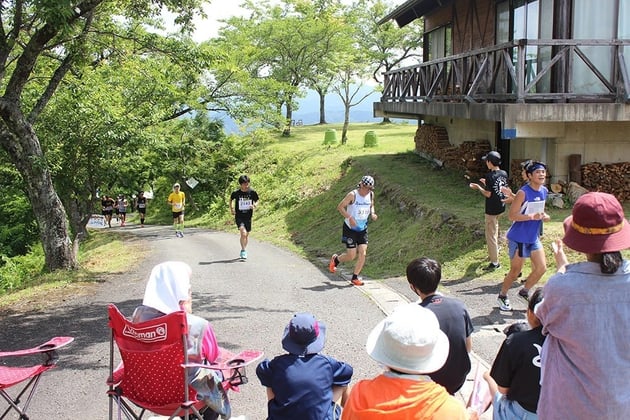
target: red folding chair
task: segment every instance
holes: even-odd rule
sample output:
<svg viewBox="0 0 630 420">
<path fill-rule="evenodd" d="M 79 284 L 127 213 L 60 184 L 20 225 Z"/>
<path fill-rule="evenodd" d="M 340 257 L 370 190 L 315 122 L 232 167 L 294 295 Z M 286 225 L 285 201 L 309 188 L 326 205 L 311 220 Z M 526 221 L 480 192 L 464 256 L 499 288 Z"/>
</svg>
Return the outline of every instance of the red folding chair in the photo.
<svg viewBox="0 0 630 420">
<path fill-rule="evenodd" d="M 55 337 L 41 345 L 32 348 L 14 351 L 0 352 L 0 358 L 35 355 L 39 354 L 43 358 L 42 363 L 28 366 L 0 366 L 0 394 L 8 404 L 8 407 L 0 417 L 0 420 L 4 418 L 13 410 L 19 414 L 19 419 L 28 419 L 27 410 L 33 397 L 43 373 L 55 367 L 58 357 L 56 350 L 72 342 L 74 337 Z M 26 383 L 16 396 L 12 397 L 7 390 L 16 385 L 21 384 L 26 381 Z M 21 399 L 27 393 L 26 400 L 23 405 L 20 405 Z"/>
<path fill-rule="evenodd" d="M 134 324 L 123 316 L 114 304 L 110 304 L 108 309 L 111 332 L 110 355 L 110 374 L 107 382 L 109 386 L 108 394 L 110 398 L 109 411 L 109 420 L 113 419 L 115 402 L 117 406 L 118 419 L 124 415 L 126 419 L 141 420 L 146 412 L 167 416 L 171 419 L 182 417 L 203 420 L 200 410 L 205 407 L 205 402 L 196 400 L 196 392 L 188 382 L 188 369 L 199 368 L 222 370 L 224 378 L 223 389 L 234 389 L 239 385 L 248 382 L 243 367 L 262 357 L 262 352 L 246 351 L 228 359 L 223 352 L 218 363 L 207 365 L 187 363 L 187 335 L 188 329 L 185 312 L 179 311 L 148 321 Z M 114 369 L 115 359 L 114 349 L 116 345 L 119 350 L 121 362 L 118 368 Z"/>
</svg>

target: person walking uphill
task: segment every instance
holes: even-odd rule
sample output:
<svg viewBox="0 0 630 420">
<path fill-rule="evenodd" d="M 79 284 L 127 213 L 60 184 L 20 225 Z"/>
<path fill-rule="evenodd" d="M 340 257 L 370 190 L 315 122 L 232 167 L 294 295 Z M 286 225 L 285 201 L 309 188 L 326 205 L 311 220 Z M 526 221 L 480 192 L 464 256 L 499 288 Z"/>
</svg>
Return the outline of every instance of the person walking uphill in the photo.
<svg viewBox="0 0 630 420">
<path fill-rule="evenodd" d="M 141 225 L 139 226 L 144 227 L 144 225 L 146 214 L 147 199 L 144 195 L 144 191 L 140 191 L 137 200 L 137 205 L 136 203 L 137 210 L 139 214 Z"/>
<path fill-rule="evenodd" d="M 485 235 L 490 263 L 483 269 L 489 271 L 494 270 L 500 267 L 498 256 L 499 252 L 498 237 L 499 239 L 499 217 L 505 210 L 504 195 L 501 189 L 507 185 L 507 173 L 498 166 L 501 164 L 501 155 L 495 151 L 491 151 L 481 158 L 486 164 L 489 171 L 480 181 L 482 185 L 475 183 L 469 183 L 471 189 L 478 190 L 485 198 Z"/>
<path fill-rule="evenodd" d="M 241 259 L 247 259 L 247 254 L 248 236 L 252 229 L 252 220 L 254 208 L 256 209 L 259 198 L 257 192 L 249 187 L 250 183 L 250 178 L 246 175 L 241 175 L 238 180 L 240 188 L 231 193 L 229 206 L 231 214 L 235 216 L 235 223 L 239 230 L 240 234 L 240 243 L 241 247 L 240 256 Z"/>
<path fill-rule="evenodd" d="M 340 255 L 333 254 L 329 263 L 329 271 L 335 273 L 339 263 L 351 261 L 357 258 L 351 281 L 353 285 L 360 286 L 364 284 L 359 275 L 365 263 L 368 244 L 368 222 L 371 218 L 374 222 L 378 217 L 375 211 L 374 202 L 374 178 L 368 175 L 362 177 L 358 187 L 354 190 L 349 192 L 337 206 L 338 210 L 344 218 L 342 238 L 342 243 L 346 243 L 346 251 Z"/>
<path fill-rule="evenodd" d="M 184 219 L 185 199 L 186 201 L 185 193 L 182 191 L 180 191 L 180 184 L 176 182 L 173 186 L 173 191 L 169 195 L 167 201 L 172 208 L 173 226 L 175 230 L 177 237 L 183 237 Z"/>
</svg>

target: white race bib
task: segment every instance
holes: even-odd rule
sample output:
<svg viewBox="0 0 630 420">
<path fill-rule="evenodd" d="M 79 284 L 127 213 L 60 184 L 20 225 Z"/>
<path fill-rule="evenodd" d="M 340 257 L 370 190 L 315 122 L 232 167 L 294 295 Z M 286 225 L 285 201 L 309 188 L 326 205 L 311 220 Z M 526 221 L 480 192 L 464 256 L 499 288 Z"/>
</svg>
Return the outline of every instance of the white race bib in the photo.
<svg viewBox="0 0 630 420">
<path fill-rule="evenodd" d="M 253 203 L 251 199 L 245 198 L 239 198 L 239 210 L 242 211 L 251 210 L 253 207 Z"/>
</svg>

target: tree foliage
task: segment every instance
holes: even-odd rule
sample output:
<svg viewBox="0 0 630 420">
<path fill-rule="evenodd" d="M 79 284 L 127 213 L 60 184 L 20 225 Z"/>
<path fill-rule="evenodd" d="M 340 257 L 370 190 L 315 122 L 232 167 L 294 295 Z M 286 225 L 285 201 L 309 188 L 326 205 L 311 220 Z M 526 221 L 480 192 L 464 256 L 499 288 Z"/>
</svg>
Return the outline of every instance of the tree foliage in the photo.
<svg viewBox="0 0 630 420">
<path fill-rule="evenodd" d="M 34 126 L 69 72 L 80 74 L 86 64 L 107 58 L 94 53 L 93 46 L 110 44 L 110 48 L 96 48 L 107 52 L 116 51 L 111 42 L 117 35 L 107 31 L 120 16 L 128 17 L 129 22 L 153 18 L 160 12 L 162 6 L 181 13 L 181 23 L 188 23 L 200 5 L 200 0 L 144 0 L 122 1 L 87 0 L 82 1 L 57 0 L 35 2 L 3 1 L 0 10 L 0 138 L 0 144 L 23 179 L 31 206 L 37 222 L 44 250 L 46 267 L 52 270 L 62 268 L 73 268 L 77 266 L 76 251 L 73 247 L 67 223 L 66 211 L 54 187 L 50 163 Z"/>
<path fill-rule="evenodd" d="M 26 250 L 36 231 L 43 246 L 47 269 L 76 268 L 76 238 L 87 234 L 85 227 L 90 214 L 100 209 L 99 194 L 115 195 L 153 189 L 157 200 L 165 199 L 174 181 L 179 181 L 190 198 L 190 211 L 206 212 L 223 207 L 224 193 L 241 171 L 244 156 L 268 138 L 257 129 L 268 127 L 283 129 L 288 136 L 296 100 L 310 88 L 320 93 L 320 122 L 325 124 L 324 99 L 328 92 L 338 92 L 346 109 L 346 128 L 350 108 L 362 101 L 357 88 L 371 73 L 374 77 L 410 58 L 421 43 L 420 30 L 412 25 L 403 30 L 375 23 L 386 12 L 383 0 L 362 0 L 350 6 L 337 0 L 294 0 L 246 2 L 249 16 L 230 18 L 218 37 L 197 45 L 190 38 L 193 17 L 201 11 L 202 0 L 50 0 L 27 2 L 13 0 L 0 3 L 0 143 L 2 147 L 0 185 L 14 188 L 6 195 L 11 201 L 0 206 L 0 214 L 20 213 L 13 227 L 0 228 L 0 238 L 18 238 L 0 252 L 8 255 Z M 245 124 L 243 139 L 224 135 L 222 124 L 213 118 L 225 114 Z M 178 32 L 167 35 L 156 33 L 164 9 L 176 14 Z M 190 176 L 201 182 L 193 190 L 184 185 Z M 167 217 L 166 206 L 158 206 Z"/>
<path fill-rule="evenodd" d="M 369 54 L 369 62 L 373 65 L 372 75 L 374 80 L 378 83 L 382 82 L 381 74 L 412 60 L 420 61 L 420 54 L 423 43 L 423 24 L 421 20 L 415 20 L 403 28 L 399 28 L 391 21 L 379 25 L 378 23 L 389 11 L 390 5 L 383 0 L 359 0 L 354 10 L 359 14 L 357 21 L 358 34 L 356 39 L 360 42 L 361 48 Z"/>
</svg>

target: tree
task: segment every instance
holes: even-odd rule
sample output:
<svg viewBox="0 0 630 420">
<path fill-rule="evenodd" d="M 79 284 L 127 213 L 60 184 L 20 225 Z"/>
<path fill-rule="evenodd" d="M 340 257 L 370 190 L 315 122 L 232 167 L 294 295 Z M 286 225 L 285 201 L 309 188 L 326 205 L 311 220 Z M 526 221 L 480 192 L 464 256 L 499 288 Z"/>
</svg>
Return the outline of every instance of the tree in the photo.
<svg viewBox="0 0 630 420">
<path fill-rule="evenodd" d="M 199 81 L 198 59 L 194 53 L 198 50 L 191 40 L 167 38 L 148 33 L 140 26 L 109 25 L 108 31 L 117 35 L 116 47 L 106 46 L 94 50 L 93 55 L 101 58 L 81 68 L 81 72 L 68 74 L 35 127 L 45 140 L 42 142 L 48 158 L 55 188 L 67 212 L 72 233 L 87 236 L 86 224 L 94 210 L 101 207 L 97 192 L 115 196 L 122 193 L 129 196 L 143 189 L 154 176 L 158 168 L 162 168 L 160 161 L 148 162 L 144 157 L 144 149 L 154 147 L 156 143 L 167 140 L 170 136 L 156 137 L 150 127 L 161 125 L 173 126 L 172 121 L 182 115 L 182 109 L 191 110 L 191 105 L 200 108 L 198 97 L 207 93 Z M 102 30 L 98 22 L 94 24 L 94 30 Z"/>
<path fill-rule="evenodd" d="M 50 270 L 76 268 L 77 262 L 66 220 L 66 211 L 54 187 L 48 160 L 34 126 L 68 72 L 79 70 L 78 66 L 90 58 L 88 46 L 97 39 L 105 36 L 108 42 L 112 39 L 111 34 L 90 33 L 95 20 L 112 20 L 114 16 L 126 16 L 131 19 L 145 19 L 156 16 L 162 6 L 181 13 L 178 22 L 184 24 L 190 23 L 196 10 L 200 10 L 200 0 L 136 0 L 128 2 L 123 1 L 87 0 L 77 2 L 64 0 L 31 3 L 14 0 L 2 2 L 0 13 L 0 79 L 4 89 L 0 95 L 0 144 L 24 180 L 29 200 L 38 225 L 45 256 L 45 266 Z"/>
<path fill-rule="evenodd" d="M 338 71 L 336 83 L 333 88 L 341 100 L 344 105 L 344 122 L 342 130 L 342 136 L 341 144 L 347 144 L 347 134 L 349 123 L 350 109 L 360 103 L 372 94 L 372 90 L 366 93 L 361 93 L 365 81 L 369 72 L 369 65 L 367 65 L 366 56 L 364 51 L 360 49 L 356 49 L 354 53 L 345 57 L 344 60 L 339 62 L 337 67 Z"/>
<path fill-rule="evenodd" d="M 377 23 L 387 14 L 389 6 L 382 0 L 377 0 L 372 3 L 368 0 L 359 0 L 355 9 L 358 14 L 358 39 L 362 48 L 369 53 L 369 61 L 373 63 L 372 72 L 372 77 L 377 83 L 382 84 L 381 74 L 414 59 L 420 62 L 423 43 L 423 22 L 419 19 L 415 20 L 403 28 L 397 28 L 391 20 L 380 25 Z M 390 122 L 386 117 L 383 122 Z"/>
<path fill-rule="evenodd" d="M 332 19 L 327 17 L 329 12 L 324 13 L 327 7 L 334 5 L 335 1 L 323 0 L 313 3 L 300 0 L 285 0 L 279 4 L 272 4 L 267 1 L 259 2 L 247 1 L 245 7 L 251 14 L 246 18 L 235 17 L 228 20 L 228 26 L 218 33 L 224 46 L 229 45 L 236 54 L 247 54 L 248 60 L 246 67 L 249 71 L 250 79 L 241 87 L 242 91 L 252 90 L 264 80 L 269 81 L 266 86 L 272 86 L 275 90 L 264 93 L 257 89 L 255 92 L 268 99 L 267 103 L 273 103 L 278 114 L 285 108 L 284 135 L 290 135 L 290 126 L 296 99 L 316 76 L 320 70 L 326 67 L 330 62 L 326 59 L 326 51 L 332 50 L 335 37 L 339 35 Z"/>
</svg>

